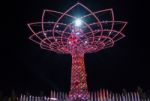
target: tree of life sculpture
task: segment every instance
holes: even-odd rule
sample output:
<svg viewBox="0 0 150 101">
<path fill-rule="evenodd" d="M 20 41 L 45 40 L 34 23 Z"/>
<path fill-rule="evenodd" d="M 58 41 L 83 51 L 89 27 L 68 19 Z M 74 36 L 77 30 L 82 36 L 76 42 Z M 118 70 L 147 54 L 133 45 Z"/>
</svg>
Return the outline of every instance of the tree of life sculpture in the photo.
<svg viewBox="0 0 150 101">
<path fill-rule="evenodd" d="M 75 5 L 71 7 L 63 13 L 64 12 L 60 12 L 52 10 L 44 10 L 42 16 L 42 18 L 40 22 L 29 23 L 28 25 L 33 34 L 29 37 L 29 39 L 36 43 L 40 45 L 41 48 L 46 50 L 53 51 L 57 53 L 66 54 L 71 54 L 72 58 L 71 82 L 71 85 L 69 95 L 69 100 L 72 101 L 86 101 L 89 99 L 88 86 L 87 87 L 86 72 L 84 62 L 84 54 L 89 53 L 97 52 L 103 49 L 105 49 L 113 46 L 115 42 L 121 39 L 126 36 L 122 33 L 122 31 L 128 22 L 120 21 L 115 21 L 114 16 L 113 10 L 111 9 L 107 9 L 94 12 L 93 12 L 88 8 L 82 4 L 80 3 L 76 3 Z"/>
</svg>

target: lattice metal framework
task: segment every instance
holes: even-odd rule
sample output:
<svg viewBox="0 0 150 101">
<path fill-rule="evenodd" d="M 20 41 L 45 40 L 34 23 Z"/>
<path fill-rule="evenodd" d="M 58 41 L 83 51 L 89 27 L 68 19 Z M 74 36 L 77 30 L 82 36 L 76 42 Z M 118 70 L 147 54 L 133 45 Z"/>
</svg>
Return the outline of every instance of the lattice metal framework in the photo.
<svg viewBox="0 0 150 101">
<path fill-rule="evenodd" d="M 113 10 L 111 9 L 107 9 L 94 12 L 93 12 L 88 8 L 82 4 L 80 3 L 76 3 L 75 5 L 71 7 L 63 13 L 64 12 L 60 12 L 52 10 L 44 10 L 41 21 L 39 22 L 29 23 L 28 25 L 33 34 L 28 38 L 40 45 L 41 48 L 46 50 L 53 51 L 57 53 L 66 54 L 71 54 L 72 56 L 72 61 L 71 82 L 71 87 L 69 95 L 69 99 L 72 101 L 85 101 L 89 99 L 88 89 L 86 79 L 86 73 L 84 63 L 84 54 L 89 53 L 97 52 L 103 49 L 105 49 L 113 46 L 115 42 L 121 39 L 126 36 L 122 33 L 122 31 L 128 22 L 122 21 L 115 21 L 114 16 Z"/>
</svg>

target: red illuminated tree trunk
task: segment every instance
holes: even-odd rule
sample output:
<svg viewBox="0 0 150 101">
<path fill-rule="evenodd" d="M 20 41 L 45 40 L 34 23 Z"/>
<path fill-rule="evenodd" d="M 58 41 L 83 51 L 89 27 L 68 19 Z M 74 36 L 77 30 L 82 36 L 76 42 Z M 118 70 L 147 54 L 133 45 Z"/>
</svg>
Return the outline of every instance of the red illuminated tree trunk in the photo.
<svg viewBox="0 0 150 101">
<path fill-rule="evenodd" d="M 69 95 L 69 99 L 70 97 L 71 101 L 87 101 L 88 97 L 89 99 L 88 90 L 86 76 L 87 76 L 86 73 L 84 62 L 84 54 L 79 52 L 74 52 L 76 53 L 72 54 L 72 63 L 71 78 L 71 89 Z"/>
</svg>

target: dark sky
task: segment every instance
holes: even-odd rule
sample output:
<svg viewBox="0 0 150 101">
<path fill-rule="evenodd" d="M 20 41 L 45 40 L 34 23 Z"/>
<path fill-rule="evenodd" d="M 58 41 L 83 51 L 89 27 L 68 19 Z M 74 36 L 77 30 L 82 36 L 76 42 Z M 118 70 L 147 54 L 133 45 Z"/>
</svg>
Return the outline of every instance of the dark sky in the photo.
<svg viewBox="0 0 150 101">
<path fill-rule="evenodd" d="M 55 53 L 40 49 L 38 45 L 29 40 L 28 37 L 33 33 L 27 28 L 27 23 L 33 22 L 40 21 L 42 12 L 44 8 L 60 11 L 64 11 L 77 2 L 76 0 L 15 0 L 11 1 L 7 0 L 2 7 L 1 31 L 0 64 L 0 90 L 7 92 L 13 89 L 24 92 L 25 91 L 36 92 L 43 91 L 47 92 L 52 89 L 62 91 L 68 91 L 70 82 L 71 59 L 71 55 L 60 55 Z M 103 88 L 107 88 L 111 90 L 120 90 L 124 88 L 128 90 L 134 90 L 138 85 L 145 89 L 150 89 L 150 64 L 149 59 L 150 55 L 149 34 L 147 22 L 148 21 L 147 17 L 148 13 L 145 0 L 82 0 L 78 0 L 92 10 L 95 11 L 108 8 L 113 8 L 115 15 L 115 19 L 120 20 L 128 21 L 128 25 L 124 30 L 126 37 L 115 44 L 113 48 L 106 49 L 97 53 L 89 54 L 85 55 L 85 60 L 86 68 L 88 75 L 88 80 L 89 90 L 94 91 Z"/>
</svg>

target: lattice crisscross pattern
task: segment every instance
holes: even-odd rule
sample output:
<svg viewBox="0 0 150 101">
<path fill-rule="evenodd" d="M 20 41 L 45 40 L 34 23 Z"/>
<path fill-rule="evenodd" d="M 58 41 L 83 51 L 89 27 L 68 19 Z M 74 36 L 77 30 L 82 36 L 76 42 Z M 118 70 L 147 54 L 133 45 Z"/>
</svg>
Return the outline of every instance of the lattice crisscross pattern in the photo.
<svg viewBox="0 0 150 101">
<path fill-rule="evenodd" d="M 58 53 L 71 54 L 73 50 L 70 36 L 76 33 L 75 37 L 77 38 L 77 42 L 75 44 L 79 47 L 75 47 L 77 48 L 84 53 L 90 53 L 99 51 L 103 49 L 108 48 L 113 46 L 115 42 L 121 39 L 126 36 L 122 33 L 122 31 L 127 23 L 128 22 L 120 21 L 115 21 L 114 18 L 114 14 L 112 9 L 101 10 L 99 11 L 93 12 L 82 4 L 78 3 L 73 6 L 63 13 L 64 12 L 60 12 L 51 10 L 44 10 L 43 15 L 42 13 L 42 18 L 41 22 L 36 22 L 27 24 L 33 33 L 30 37 L 30 39 L 40 45 L 41 48 L 46 50 L 53 51 Z M 82 10 L 81 14 L 84 10 L 86 15 L 82 15 L 78 17 L 74 16 L 72 12 L 75 12 L 73 11 L 80 8 L 78 8 L 79 6 Z M 81 27 L 79 28 L 74 27 L 74 22 L 77 18 L 81 19 L 83 23 Z M 52 20 L 57 20 L 55 21 L 50 21 Z"/>
</svg>

